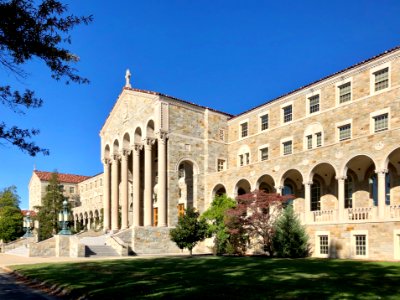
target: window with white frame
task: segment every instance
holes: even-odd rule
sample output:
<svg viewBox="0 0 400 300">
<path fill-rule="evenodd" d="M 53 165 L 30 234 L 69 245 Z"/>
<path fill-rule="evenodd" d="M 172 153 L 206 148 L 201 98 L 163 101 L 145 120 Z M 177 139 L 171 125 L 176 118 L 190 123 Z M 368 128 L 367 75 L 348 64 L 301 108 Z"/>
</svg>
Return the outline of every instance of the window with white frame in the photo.
<svg viewBox="0 0 400 300">
<path fill-rule="evenodd" d="M 241 137 L 243 138 L 248 136 L 248 122 L 243 122 L 245 123 L 240 124 L 241 132 Z"/>
<path fill-rule="evenodd" d="M 217 162 L 217 171 L 220 172 L 224 170 L 225 170 L 226 161 L 223 159 L 218 159 Z"/>
<path fill-rule="evenodd" d="M 346 140 L 351 138 L 351 124 L 346 124 L 338 127 L 339 135 L 339 141 L 341 141 Z"/>
<path fill-rule="evenodd" d="M 308 98 L 309 102 L 309 113 L 311 114 L 319 111 L 320 109 L 320 95 L 318 94 L 316 95 L 314 95 Z"/>
<path fill-rule="evenodd" d="M 375 92 L 385 89 L 389 87 L 389 69 L 387 66 L 386 68 L 379 70 L 373 73 L 374 77 L 374 88 Z"/>
<path fill-rule="evenodd" d="M 260 160 L 263 161 L 268 160 L 268 147 L 264 147 L 259 150 L 260 152 Z"/>
<path fill-rule="evenodd" d="M 238 158 L 238 166 L 242 166 L 247 165 L 250 163 L 250 150 L 249 146 L 245 145 L 242 145 L 239 149 L 238 154 L 237 152 Z"/>
<path fill-rule="evenodd" d="M 260 116 L 260 121 L 261 131 L 268 129 L 269 125 L 269 115 L 267 114 Z"/>
<path fill-rule="evenodd" d="M 312 135 L 309 135 L 306 137 L 307 141 L 307 149 L 312 149 Z"/>
<path fill-rule="evenodd" d="M 315 135 L 316 139 L 316 147 L 321 147 L 322 145 L 322 134 L 321 132 L 317 132 Z"/>
<path fill-rule="evenodd" d="M 292 141 L 291 140 L 283 142 L 283 155 L 287 155 L 292 154 Z"/>
<path fill-rule="evenodd" d="M 374 121 L 374 132 L 378 132 L 383 131 L 388 129 L 388 113 L 383 113 L 385 114 L 378 115 L 373 117 Z"/>
<path fill-rule="evenodd" d="M 328 255 L 329 253 L 329 239 L 328 235 L 320 235 L 319 238 L 319 253 L 322 255 Z"/>
<path fill-rule="evenodd" d="M 244 154 L 240 154 L 239 157 L 239 165 L 242 166 L 244 165 Z"/>
<path fill-rule="evenodd" d="M 367 252 L 367 248 L 366 235 L 364 234 L 356 234 L 354 235 L 355 243 L 355 255 L 358 256 L 366 256 Z"/>
<path fill-rule="evenodd" d="M 283 121 L 284 123 L 292 121 L 293 117 L 293 114 L 292 105 L 287 105 L 289 106 L 286 106 L 282 108 L 283 110 Z"/>
<path fill-rule="evenodd" d="M 351 82 L 348 82 L 344 84 L 338 86 L 339 96 L 339 104 L 347 102 L 351 100 Z"/>
</svg>

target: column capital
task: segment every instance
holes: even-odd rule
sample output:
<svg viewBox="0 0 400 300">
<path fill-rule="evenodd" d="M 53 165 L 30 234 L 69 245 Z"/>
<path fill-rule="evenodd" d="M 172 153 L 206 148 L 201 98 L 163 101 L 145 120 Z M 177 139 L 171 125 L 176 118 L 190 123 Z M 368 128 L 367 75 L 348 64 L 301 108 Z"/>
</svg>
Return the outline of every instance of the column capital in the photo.
<svg viewBox="0 0 400 300">
<path fill-rule="evenodd" d="M 167 131 L 163 131 L 161 130 L 156 133 L 158 137 L 158 140 L 164 143 L 165 143 L 167 138 L 168 138 L 168 133 Z"/>
<path fill-rule="evenodd" d="M 274 186 L 274 187 L 277 191 L 278 189 L 281 190 L 285 187 L 283 186 Z"/>
<path fill-rule="evenodd" d="M 155 139 L 153 138 L 147 138 L 143 140 L 144 146 L 146 147 L 150 147 L 151 149 L 151 146 L 155 143 Z"/>
<path fill-rule="evenodd" d="M 118 161 L 121 157 L 120 153 L 114 153 L 112 156 L 112 160 L 114 161 Z"/>
<path fill-rule="evenodd" d="M 347 176 L 336 176 L 335 179 L 339 181 L 339 180 L 343 180 L 343 181 L 347 179 Z"/>
<path fill-rule="evenodd" d="M 143 144 L 136 143 L 134 144 L 132 149 L 136 152 L 138 153 L 139 151 L 143 149 Z"/>
<path fill-rule="evenodd" d="M 122 153 L 122 158 L 124 159 L 128 157 L 128 156 L 131 152 L 131 150 L 129 149 L 123 149 L 121 153 Z"/>
<path fill-rule="evenodd" d="M 103 158 L 102 161 L 104 165 L 107 165 L 111 164 L 111 159 L 107 158 Z"/>
<path fill-rule="evenodd" d="M 375 172 L 379 177 L 379 175 L 383 175 L 387 173 L 388 173 L 388 169 L 376 169 Z"/>
<path fill-rule="evenodd" d="M 306 185 L 304 186 L 309 185 L 311 186 L 313 183 L 313 181 L 303 181 L 303 185 Z"/>
</svg>

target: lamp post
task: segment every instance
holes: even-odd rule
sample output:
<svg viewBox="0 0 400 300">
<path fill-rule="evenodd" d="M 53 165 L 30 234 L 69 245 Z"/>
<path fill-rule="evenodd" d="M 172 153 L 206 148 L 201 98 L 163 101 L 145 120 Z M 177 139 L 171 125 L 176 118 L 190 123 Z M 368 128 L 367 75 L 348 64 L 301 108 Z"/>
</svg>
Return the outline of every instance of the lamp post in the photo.
<svg viewBox="0 0 400 300">
<path fill-rule="evenodd" d="M 28 211 L 25 216 L 23 222 L 23 227 L 26 228 L 26 232 L 23 236 L 24 238 L 33 237 L 33 235 L 31 231 L 31 224 L 30 211 Z"/>
<path fill-rule="evenodd" d="M 61 222 L 62 230 L 57 234 L 62 235 L 70 235 L 72 234 L 68 227 L 67 228 L 68 218 L 69 220 L 68 204 L 67 200 L 64 200 L 63 203 L 63 210 L 59 212 L 59 221 Z"/>
</svg>

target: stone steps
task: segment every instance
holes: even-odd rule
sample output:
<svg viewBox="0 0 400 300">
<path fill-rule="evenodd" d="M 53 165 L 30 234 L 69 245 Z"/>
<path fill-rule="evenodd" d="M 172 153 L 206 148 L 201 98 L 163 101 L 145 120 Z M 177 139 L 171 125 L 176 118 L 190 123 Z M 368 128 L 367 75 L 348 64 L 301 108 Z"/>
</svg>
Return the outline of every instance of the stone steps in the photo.
<svg viewBox="0 0 400 300">
<path fill-rule="evenodd" d="M 101 256 L 119 256 L 119 255 L 111 246 L 103 245 L 86 245 L 85 250 L 85 255 L 86 257 Z"/>
<path fill-rule="evenodd" d="M 7 251 L 4 253 L 8 254 L 22 256 L 28 257 L 29 251 L 28 247 L 27 247 L 24 245 L 23 245 Z"/>
<path fill-rule="evenodd" d="M 108 235 L 100 235 L 102 236 L 92 237 L 86 237 L 80 238 L 80 242 L 86 245 L 105 245 L 106 243 L 106 239 L 110 236 Z"/>
</svg>

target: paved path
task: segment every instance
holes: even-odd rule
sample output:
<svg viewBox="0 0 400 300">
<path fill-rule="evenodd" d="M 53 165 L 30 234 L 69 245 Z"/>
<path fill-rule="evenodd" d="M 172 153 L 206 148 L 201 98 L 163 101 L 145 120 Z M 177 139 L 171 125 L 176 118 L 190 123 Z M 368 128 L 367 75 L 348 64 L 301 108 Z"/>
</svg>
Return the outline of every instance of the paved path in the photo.
<svg viewBox="0 0 400 300">
<path fill-rule="evenodd" d="M 0 299 L 9 300 L 48 300 L 59 299 L 45 294 L 37 290 L 30 289 L 21 283 L 17 281 L 14 277 L 10 276 L 5 270 L 0 269 Z"/>
</svg>

